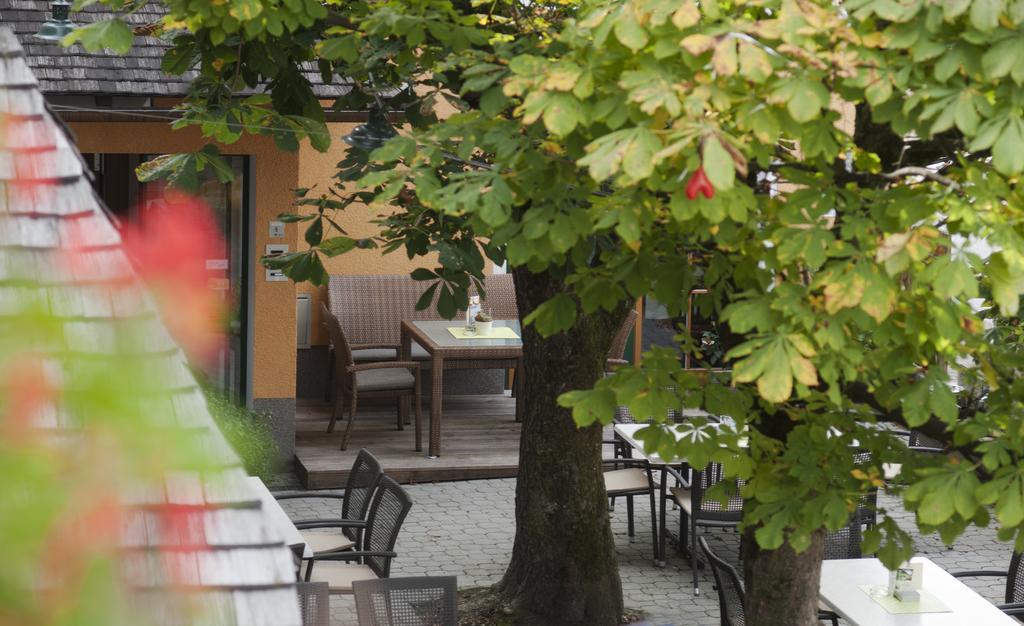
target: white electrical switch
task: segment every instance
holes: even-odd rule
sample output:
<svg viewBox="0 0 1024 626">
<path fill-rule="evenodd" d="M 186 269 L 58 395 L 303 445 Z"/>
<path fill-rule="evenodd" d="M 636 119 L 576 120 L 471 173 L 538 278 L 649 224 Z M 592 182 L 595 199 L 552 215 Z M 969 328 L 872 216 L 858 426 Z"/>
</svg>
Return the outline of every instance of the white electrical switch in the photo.
<svg viewBox="0 0 1024 626">
<path fill-rule="evenodd" d="M 289 246 L 286 244 L 268 244 L 266 247 L 266 256 L 271 257 L 283 255 L 289 253 Z M 278 282 L 287 281 L 288 277 L 284 275 L 282 271 L 277 269 L 266 268 L 265 273 L 265 282 Z"/>
<path fill-rule="evenodd" d="M 277 220 L 269 222 L 269 237 L 274 238 L 280 238 L 285 236 L 285 223 L 281 221 L 275 221 Z"/>
</svg>

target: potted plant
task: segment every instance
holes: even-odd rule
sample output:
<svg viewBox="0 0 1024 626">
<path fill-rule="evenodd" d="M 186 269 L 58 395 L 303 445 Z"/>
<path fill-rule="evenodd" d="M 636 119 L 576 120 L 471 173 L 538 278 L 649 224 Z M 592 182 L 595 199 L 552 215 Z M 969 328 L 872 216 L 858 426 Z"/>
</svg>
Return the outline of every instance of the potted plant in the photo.
<svg viewBox="0 0 1024 626">
<path fill-rule="evenodd" d="M 488 335 L 491 333 L 493 326 L 493 319 L 490 314 L 479 311 L 475 317 L 477 335 Z"/>
</svg>

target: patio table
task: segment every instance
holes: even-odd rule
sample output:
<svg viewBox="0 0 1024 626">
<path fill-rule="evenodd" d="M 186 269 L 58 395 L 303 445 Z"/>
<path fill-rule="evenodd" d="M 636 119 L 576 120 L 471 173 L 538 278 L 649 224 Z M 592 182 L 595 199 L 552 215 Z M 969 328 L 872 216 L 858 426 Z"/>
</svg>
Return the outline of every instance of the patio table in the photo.
<svg viewBox="0 0 1024 626">
<path fill-rule="evenodd" d="M 287 514 L 260 478 L 251 476 L 245 478 L 249 483 L 254 493 L 258 494 L 264 511 L 266 511 L 271 525 L 284 540 L 289 547 L 303 545 L 303 558 L 307 559 L 313 556 L 312 550 Z"/>
<path fill-rule="evenodd" d="M 481 337 L 469 339 L 457 338 L 447 329 L 462 327 L 462 323 L 457 320 L 441 321 L 403 320 L 401 324 L 401 360 L 411 360 L 411 342 L 415 341 L 427 351 L 431 358 L 432 378 L 428 457 L 437 458 L 441 453 L 441 439 L 443 376 L 444 369 L 501 369 L 516 368 L 519 373 L 515 376 L 516 396 L 520 398 L 522 390 L 522 339 L 488 338 Z M 494 327 L 509 327 L 521 336 L 521 329 L 518 320 L 494 320 Z M 516 421 L 521 421 L 522 402 L 516 402 Z"/>
<path fill-rule="evenodd" d="M 858 585 L 888 585 L 888 571 L 878 559 L 853 559 L 825 560 L 822 564 L 819 596 L 822 601 L 845 620 L 855 626 L 962 626 L 966 624 L 984 624 L 988 626 L 1020 624 L 926 557 L 914 557 L 910 562 L 923 564 L 922 589 L 947 606 L 950 612 L 916 613 L 890 613 Z"/>
</svg>

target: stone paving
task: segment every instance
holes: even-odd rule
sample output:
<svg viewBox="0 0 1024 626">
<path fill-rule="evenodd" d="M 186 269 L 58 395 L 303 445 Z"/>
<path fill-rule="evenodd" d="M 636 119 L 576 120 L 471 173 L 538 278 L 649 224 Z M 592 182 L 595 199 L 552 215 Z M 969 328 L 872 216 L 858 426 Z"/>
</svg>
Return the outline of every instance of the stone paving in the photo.
<svg viewBox="0 0 1024 626">
<path fill-rule="evenodd" d="M 514 479 L 500 479 L 406 485 L 414 504 L 402 530 L 396 549 L 399 556 L 392 564 L 392 576 L 458 575 L 460 588 L 489 585 L 499 581 L 509 560 L 514 534 Z M 625 606 L 646 611 L 653 625 L 718 626 L 718 599 L 712 587 L 710 570 L 700 570 L 700 594 L 695 597 L 691 588 L 691 570 L 689 564 L 670 549 L 667 566 L 659 569 L 653 565 L 648 504 L 644 498 L 636 499 L 636 538 L 630 543 L 626 529 L 626 508 L 623 500 L 612 513 Z M 970 529 L 952 549 L 946 548 L 936 535 L 917 536 L 917 553 L 928 557 L 950 571 L 1006 568 L 1012 547 L 997 541 L 994 529 Z M 293 519 L 337 517 L 337 500 L 281 501 Z M 708 530 L 711 548 L 735 563 L 738 557 L 739 535 L 732 530 Z M 335 596 L 331 600 L 331 617 L 333 626 L 356 625 L 352 596 Z M 1002 602 L 1004 579 L 968 579 L 964 580 L 992 602 Z M 912 528 L 912 516 L 902 509 L 897 499 L 881 496 L 879 504 L 892 512 L 905 528 Z M 284 482 L 273 487 L 295 487 L 298 482 L 283 477 Z M 677 512 L 669 517 L 669 524 L 678 524 Z"/>
</svg>

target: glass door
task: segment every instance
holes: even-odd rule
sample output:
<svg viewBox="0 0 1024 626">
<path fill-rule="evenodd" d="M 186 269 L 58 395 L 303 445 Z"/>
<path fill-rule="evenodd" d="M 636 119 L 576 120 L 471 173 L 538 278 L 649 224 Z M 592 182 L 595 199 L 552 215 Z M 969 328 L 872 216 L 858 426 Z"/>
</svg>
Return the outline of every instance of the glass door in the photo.
<svg viewBox="0 0 1024 626">
<path fill-rule="evenodd" d="M 223 184 L 209 168 L 200 174 L 200 183 L 197 195 L 211 210 L 222 246 L 207 258 L 197 261 L 204 264 L 208 287 L 223 301 L 226 317 L 221 327 L 223 335 L 218 354 L 203 369 L 209 381 L 238 403 L 246 402 L 248 348 L 247 344 L 249 264 L 249 203 L 248 156 L 224 156 L 234 172 L 234 180 Z M 147 211 L 157 209 L 162 202 L 162 184 L 140 184 L 134 176 L 134 168 L 154 155 L 110 154 L 88 154 L 84 157 L 93 171 L 94 187 L 111 211 L 125 224 L 136 224 L 145 231 Z"/>
</svg>

